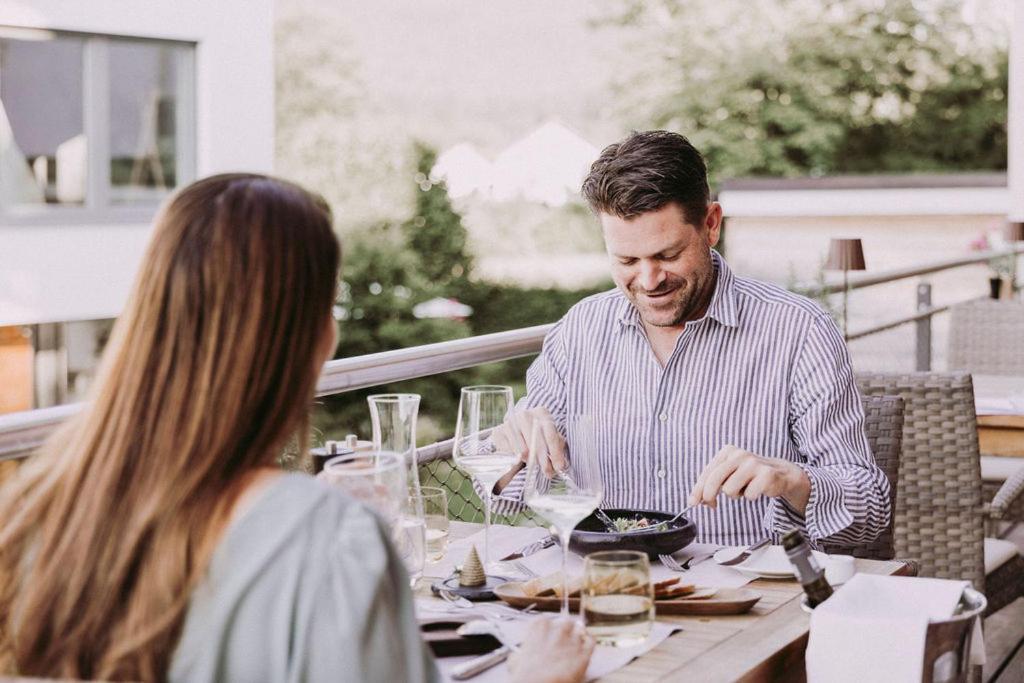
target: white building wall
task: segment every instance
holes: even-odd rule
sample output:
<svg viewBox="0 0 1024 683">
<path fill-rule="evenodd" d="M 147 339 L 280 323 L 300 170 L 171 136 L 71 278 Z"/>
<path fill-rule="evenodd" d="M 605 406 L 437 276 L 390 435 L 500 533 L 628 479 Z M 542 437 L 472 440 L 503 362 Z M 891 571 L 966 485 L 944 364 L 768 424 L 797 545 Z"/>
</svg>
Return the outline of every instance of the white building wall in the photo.
<svg viewBox="0 0 1024 683">
<path fill-rule="evenodd" d="M 0 4 L 0 25 L 196 42 L 196 177 L 232 170 L 272 172 L 274 120 L 273 0 L 42 0 L 3 0 Z M 0 325 L 115 317 L 121 311 L 148 239 L 150 223 L 107 225 L 100 224 L 80 225 L 69 219 L 69 225 L 0 227 Z"/>
</svg>

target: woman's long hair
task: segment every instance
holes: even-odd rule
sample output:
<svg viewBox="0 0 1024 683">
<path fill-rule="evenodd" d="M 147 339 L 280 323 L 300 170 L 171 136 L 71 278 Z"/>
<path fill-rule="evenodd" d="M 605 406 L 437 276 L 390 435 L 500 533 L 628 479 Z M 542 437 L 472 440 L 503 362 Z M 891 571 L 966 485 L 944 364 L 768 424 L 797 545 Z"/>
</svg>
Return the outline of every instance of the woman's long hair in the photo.
<svg viewBox="0 0 1024 683">
<path fill-rule="evenodd" d="M 237 497 L 256 468 L 269 464 L 296 431 L 304 438 L 335 293 L 340 254 L 326 203 L 292 184 L 258 175 L 228 174 L 201 180 L 180 191 L 162 210 L 128 304 L 116 325 L 90 402 L 34 455 L 0 494 L 0 672 L 53 677 L 164 680 L 184 621 L 191 591 L 202 578 Z"/>
</svg>

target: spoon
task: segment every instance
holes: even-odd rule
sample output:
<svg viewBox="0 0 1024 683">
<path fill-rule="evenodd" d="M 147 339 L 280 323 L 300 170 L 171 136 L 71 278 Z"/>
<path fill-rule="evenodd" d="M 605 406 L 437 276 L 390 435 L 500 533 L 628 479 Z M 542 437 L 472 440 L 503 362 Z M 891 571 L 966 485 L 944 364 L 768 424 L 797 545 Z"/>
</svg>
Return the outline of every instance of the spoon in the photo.
<svg viewBox="0 0 1024 683">
<path fill-rule="evenodd" d="M 600 508 L 595 509 L 595 515 L 605 526 L 607 531 L 614 533 L 618 531 L 613 520 Z"/>
</svg>

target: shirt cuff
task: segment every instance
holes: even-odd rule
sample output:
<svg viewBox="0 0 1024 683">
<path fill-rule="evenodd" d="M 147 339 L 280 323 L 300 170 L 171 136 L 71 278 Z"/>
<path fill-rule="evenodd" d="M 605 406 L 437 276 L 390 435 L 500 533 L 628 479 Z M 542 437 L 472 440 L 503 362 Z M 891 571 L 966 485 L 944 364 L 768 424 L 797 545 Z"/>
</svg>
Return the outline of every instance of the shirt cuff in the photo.
<svg viewBox="0 0 1024 683">
<path fill-rule="evenodd" d="M 806 514 L 802 515 L 787 501 L 781 497 L 771 499 L 766 514 L 764 525 L 771 533 L 782 534 L 793 528 L 798 528 L 810 541 L 815 542 L 830 537 L 850 526 L 854 521 L 854 517 L 846 507 L 844 491 L 841 483 L 831 474 L 821 469 L 799 464 L 807 475 L 810 482 L 810 493 L 806 509 Z"/>
</svg>

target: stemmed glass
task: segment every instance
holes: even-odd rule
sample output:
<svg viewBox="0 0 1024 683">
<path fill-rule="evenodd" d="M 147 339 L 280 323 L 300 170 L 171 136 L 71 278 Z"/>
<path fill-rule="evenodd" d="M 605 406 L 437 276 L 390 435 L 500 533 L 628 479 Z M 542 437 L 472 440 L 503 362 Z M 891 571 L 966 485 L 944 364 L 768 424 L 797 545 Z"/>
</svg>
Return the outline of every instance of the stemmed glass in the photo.
<svg viewBox="0 0 1024 683">
<path fill-rule="evenodd" d="M 491 430 L 503 424 L 514 408 L 512 387 L 492 385 L 464 387 L 461 392 L 459 411 L 453 445 L 453 457 L 455 464 L 481 484 L 485 519 L 483 563 L 486 571 L 495 571 L 497 565 L 491 565 L 489 557 L 489 544 L 491 509 L 491 492 L 496 482 L 515 465 L 518 456 L 510 450 L 499 449 L 490 437 Z"/>
<path fill-rule="evenodd" d="M 557 530 L 562 550 L 562 615 L 569 615 L 567 563 L 570 537 L 575 526 L 593 512 L 601 504 L 604 489 L 598 463 L 593 417 L 582 415 L 568 418 L 565 426 L 568 449 L 567 466 L 549 477 L 543 470 L 539 456 L 544 439 L 541 425 L 535 422 L 530 439 L 530 446 L 524 488 L 524 500 L 532 509 L 551 523 Z"/>
</svg>

